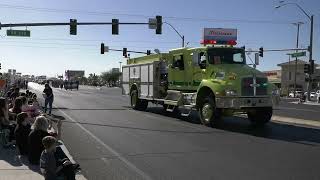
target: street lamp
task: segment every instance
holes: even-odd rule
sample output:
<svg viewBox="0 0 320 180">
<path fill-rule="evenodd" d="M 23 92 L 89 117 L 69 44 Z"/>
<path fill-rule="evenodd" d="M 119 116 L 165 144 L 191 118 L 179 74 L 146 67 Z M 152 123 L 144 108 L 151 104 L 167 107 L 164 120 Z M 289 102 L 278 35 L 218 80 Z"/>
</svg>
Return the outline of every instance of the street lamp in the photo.
<svg viewBox="0 0 320 180">
<path fill-rule="evenodd" d="M 313 18 L 314 20 L 314 15 L 309 15 L 299 4 L 291 2 L 287 3 L 284 2 L 286 1 L 279 1 L 280 5 L 276 6 L 277 9 L 287 5 L 293 5 L 297 7 L 307 16 L 310 21 L 310 44 L 308 48 L 309 54 L 309 61 L 311 68 L 311 70 L 309 74 L 311 76 L 313 74 L 314 68 L 314 61 L 312 56 L 313 54 L 313 27 L 314 23 Z M 308 100 L 310 100 L 310 81 L 308 81 Z"/>
<path fill-rule="evenodd" d="M 182 40 L 182 47 L 186 46 L 185 45 L 185 39 L 183 34 L 182 36 L 174 26 L 167 22 L 162 22 L 165 24 L 169 25 L 178 35 Z"/>
<path fill-rule="evenodd" d="M 296 97 L 297 83 L 297 67 L 298 57 L 296 57 L 295 62 L 295 69 L 294 73 L 295 71 L 294 78 L 294 97 Z M 300 25 L 305 24 L 302 22 L 296 22 L 298 23 L 293 23 L 293 25 L 297 26 L 297 30 L 296 43 L 296 48 L 298 49 L 299 47 L 299 39 Z M 297 53 L 299 51 L 297 50 L 296 50 Z"/>
</svg>

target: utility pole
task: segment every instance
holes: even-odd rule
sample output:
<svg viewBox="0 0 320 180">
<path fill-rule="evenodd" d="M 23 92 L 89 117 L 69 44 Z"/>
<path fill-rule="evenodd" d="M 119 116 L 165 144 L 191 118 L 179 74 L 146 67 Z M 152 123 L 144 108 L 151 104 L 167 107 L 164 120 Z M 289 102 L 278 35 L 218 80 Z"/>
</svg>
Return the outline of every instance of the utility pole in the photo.
<svg viewBox="0 0 320 180">
<path fill-rule="evenodd" d="M 314 65 L 314 61 L 312 55 L 313 57 L 313 28 L 314 22 L 313 18 L 314 20 L 314 15 L 311 15 L 310 18 L 311 23 L 310 36 L 310 44 L 308 50 L 309 48 L 309 57 L 310 69 L 311 69 L 309 74 L 309 78 L 312 79 L 312 75 L 314 72 L 315 67 Z M 310 98 L 310 94 L 312 86 L 312 82 L 311 84 L 309 79 L 308 84 L 308 90 L 307 97 L 308 101 L 312 100 Z"/>
<path fill-rule="evenodd" d="M 295 66 L 294 73 L 295 71 L 294 78 L 294 97 L 296 97 L 297 85 L 297 65 L 298 59 L 296 56 L 295 62 Z M 292 23 L 297 26 L 297 31 L 296 44 L 296 48 L 300 47 L 299 46 L 299 39 L 300 29 L 300 25 L 304 23 L 302 22 L 298 22 L 296 23 Z M 296 52 L 298 52 L 297 49 Z M 289 65 L 290 67 L 290 64 Z"/>
<path fill-rule="evenodd" d="M 291 70 L 290 65 L 291 67 L 291 54 L 289 53 L 285 54 L 288 55 L 289 59 L 288 60 L 289 65 L 288 63 L 288 70 L 289 74 L 288 75 L 288 90 L 287 95 L 289 98 L 290 90 L 291 77 L 292 75 Z"/>
</svg>

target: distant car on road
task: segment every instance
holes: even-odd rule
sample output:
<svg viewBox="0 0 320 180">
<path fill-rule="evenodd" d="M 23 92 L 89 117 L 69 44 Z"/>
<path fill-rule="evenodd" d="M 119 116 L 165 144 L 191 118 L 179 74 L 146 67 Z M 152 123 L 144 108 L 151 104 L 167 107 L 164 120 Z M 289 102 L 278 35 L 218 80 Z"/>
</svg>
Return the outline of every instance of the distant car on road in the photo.
<svg viewBox="0 0 320 180">
<path fill-rule="evenodd" d="M 316 98 L 317 96 L 316 92 L 310 92 L 310 98 Z M 307 93 L 307 92 L 306 91 L 306 93 Z"/>
<path fill-rule="evenodd" d="M 301 91 L 296 91 L 295 95 L 294 96 L 294 92 L 290 92 L 289 95 L 289 97 L 295 98 L 293 97 L 300 98 L 303 94 L 303 92 Z"/>
</svg>

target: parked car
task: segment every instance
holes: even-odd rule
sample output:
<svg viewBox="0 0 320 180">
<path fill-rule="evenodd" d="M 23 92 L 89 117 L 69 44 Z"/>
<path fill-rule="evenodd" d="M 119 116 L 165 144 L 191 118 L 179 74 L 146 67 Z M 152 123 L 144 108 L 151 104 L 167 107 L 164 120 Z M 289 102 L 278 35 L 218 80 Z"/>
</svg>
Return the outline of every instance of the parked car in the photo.
<svg viewBox="0 0 320 180">
<path fill-rule="evenodd" d="M 296 91 L 295 95 L 294 96 L 294 92 L 290 92 L 289 95 L 289 97 L 293 97 L 292 98 L 294 97 L 299 98 L 303 95 L 303 92 L 301 91 Z"/>
</svg>

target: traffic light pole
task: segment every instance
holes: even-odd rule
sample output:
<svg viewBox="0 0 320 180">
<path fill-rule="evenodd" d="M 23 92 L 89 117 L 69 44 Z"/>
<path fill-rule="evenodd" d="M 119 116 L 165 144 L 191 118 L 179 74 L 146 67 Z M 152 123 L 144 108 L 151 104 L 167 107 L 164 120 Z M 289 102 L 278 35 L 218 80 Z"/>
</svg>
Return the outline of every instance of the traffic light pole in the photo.
<svg viewBox="0 0 320 180">
<path fill-rule="evenodd" d="M 314 15 L 311 15 L 310 18 L 311 23 L 310 36 L 310 44 L 308 50 L 309 48 L 309 56 L 310 70 L 311 68 L 309 75 L 309 79 L 310 79 L 312 79 L 312 75 L 314 72 L 315 68 L 313 58 L 313 33 L 314 19 Z M 312 83 L 310 83 L 310 80 L 308 82 L 308 87 L 307 98 L 310 102 L 311 98 L 310 100 L 310 94 L 312 87 Z"/>
<path fill-rule="evenodd" d="M 297 84 L 297 67 L 298 57 L 296 57 L 295 62 L 295 66 L 294 81 L 294 97 L 296 97 L 296 93 L 297 87 L 296 88 Z M 300 25 L 303 23 L 300 22 L 296 23 L 297 27 L 297 32 L 296 43 L 296 47 L 297 49 L 299 45 L 299 41 Z M 298 52 L 298 50 L 295 51 Z M 290 64 L 289 65 L 290 67 Z"/>
</svg>

